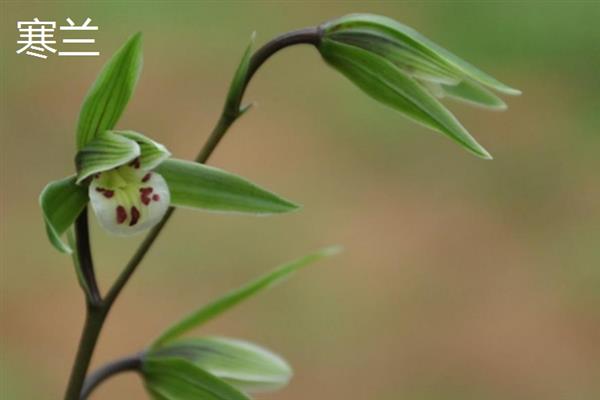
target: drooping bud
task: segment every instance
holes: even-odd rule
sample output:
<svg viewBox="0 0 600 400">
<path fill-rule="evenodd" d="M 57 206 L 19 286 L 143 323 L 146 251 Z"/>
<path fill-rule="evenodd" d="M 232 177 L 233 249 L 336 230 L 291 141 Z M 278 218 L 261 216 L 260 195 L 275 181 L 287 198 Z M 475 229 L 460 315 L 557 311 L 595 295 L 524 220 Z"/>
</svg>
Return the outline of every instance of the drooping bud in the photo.
<svg viewBox="0 0 600 400">
<path fill-rule="evenodd" d="M 432 42 L 414 30 L 387 17 L 367 14 L 353 14 L 322 24 L 320 28 L 322 35 L 318 48 L 325 61 L 349 79 L 368 95 L 428 127 L 448 136 L 473 153 L 483 158 L 492 158 L 489 154 L 467 131 L 453 115 L 437 100 L 446 96 L 456 98 L 490 108 L 499 109 L 505 108 L 504 102 L 483 86 L 508 94 L 521 94 L 518 90 L 509 87 Z"/>
</svg>

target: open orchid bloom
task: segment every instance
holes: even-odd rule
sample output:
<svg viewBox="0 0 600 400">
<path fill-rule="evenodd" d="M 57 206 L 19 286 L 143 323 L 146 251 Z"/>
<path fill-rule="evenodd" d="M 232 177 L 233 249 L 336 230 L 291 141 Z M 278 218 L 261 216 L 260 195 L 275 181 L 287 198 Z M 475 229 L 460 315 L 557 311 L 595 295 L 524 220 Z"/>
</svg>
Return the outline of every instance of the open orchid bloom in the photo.
<svg viewBox="0 0 600 400">
<path fill-rule="evenodd" d="M 138 133 L 129 131 L 117 132 L 107 131 L 78 152 L 77 163 L 81 171 L 77 178 L 77 183 L 90 179 L 88 191 L 90 202 L 101 226 L 110 232 L 122 235 L 132 234 L 146 229 L 152 226 L 164 216 L 170 203 L 170 191 L 164 178 L 152 170 L 171 155 L 165 147 Z M 107 153 L 110 148 L 111 154 Z"/>
<path fill-rule="evenodd" d="M 76 175 L 52 182 L 42 191 L 40 202 L 44 215 L 48 237 L 53 245 L 62 252 L 71 252 L 70 247 L 60 239 L 71 226 L 89 202 L 100 225 L 108 232 L 119 235 L 130 235 L 149 229 L 160 221 L 170 206 L 190 207 L 212 211 L 245 213 L 262 215 L 292 211 L 298 206 L 240 177 L 199 163 L 173 159 L 169 151 L 162 145 L 137 132 L 113 129 L 133 92 L 141 67 L 141 36 L 137 33 L 107 63 L 85 99 L 80 115 L 77 133 Z"/>
</svg>

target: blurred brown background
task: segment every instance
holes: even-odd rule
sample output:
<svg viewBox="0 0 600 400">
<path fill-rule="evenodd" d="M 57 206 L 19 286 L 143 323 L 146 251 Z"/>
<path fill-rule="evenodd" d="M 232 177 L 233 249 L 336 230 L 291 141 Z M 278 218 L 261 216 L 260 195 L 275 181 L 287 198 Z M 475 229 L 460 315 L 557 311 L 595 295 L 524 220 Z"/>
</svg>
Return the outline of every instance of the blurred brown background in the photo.
<svg viewBox="0 0 600 400">
<path fill-rule="evenodd" d="M 266 219 L 179 211 L 116 305 L 99 342 L 93 366 L 144 347 L 178 316 L 280 263 L 327 244 L 342 244 L 346 251 L 207 325 L 201 332 L 243 338 L 268 346 L 290 360 L 296 377 L 284 391 L 256 397 L 263 399 L 451 400 L 456 399 L 596 399 L 600 397 L 600 46 L 600 5 L 596 2 L 385 2 L 196 2 L 64 2 L 2 2 L 1 283 L 1 397 L 8 399 L 59 399 L 62 395 L 82 324 L 82 299 L 69 258 L 54 251 L 45 236 L 36 198 L 46 182 L 72 173 L 75 124 L 82 99 L 104 61 L 136 30 L 144 33 L 145 67 L 135 95 L 118 126 L 142 131 L 163 143 L 179 158 L 193 158 L 220 113 L 228 83 L 252 31 L 258 31 L 258 45 L 280 33 L 351 12 L 371 12 L 387 15 L 406 23 L 525 94 L 508 100 L 509 110 L 500 114 L 451 103 L 451 108 L 495 158 L 491 163 L 475 158 L 445 138 L 372 101 L 326 65 L 312 48 L 298 47 L 280 53 L 255 76 L 246 98 L 259 105 L 233 127 L 210 163 L 237 173 L 305 205 L 301 212 Z M 16 54 L 16 22 L 37 17 L 63 23 L 68 16 L 79 22 L 89 16 L 101 28 L 95 37 L 101 57 L 36 59 Z M 114 278 L 140 238 L 117 241 L 94 226 L 94 250 L 103 289 Z M 92 399 L 146 399 L 143 388 L 135 375 L 123 375 L 102 386 Z"/>
</svg>

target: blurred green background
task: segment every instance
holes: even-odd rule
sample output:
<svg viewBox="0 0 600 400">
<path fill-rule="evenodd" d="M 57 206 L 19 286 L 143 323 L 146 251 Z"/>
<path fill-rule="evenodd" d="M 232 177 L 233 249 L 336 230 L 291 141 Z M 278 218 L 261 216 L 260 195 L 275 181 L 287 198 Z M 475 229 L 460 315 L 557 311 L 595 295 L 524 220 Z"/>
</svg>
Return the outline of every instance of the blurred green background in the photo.
<svg viewBox="0 0 600 400">
<path fill-rule="evenodd" d="M 55 252 L 46 239 L 36 198 L 46 182 L 72 173 L 75 125 L 82 98 L 104 61 L 136 30 L 144 33 L 145 67 L 136 93 L 118 127 L 139 130 L 165 144 L 177 157 L 192 158 L 205 140 L 220 111 L 230 79 L 253 30 L 258 32 L 258 45 L 280 33 L 355 11 L 385 14 L 411 26 L 525 94 L 507 100 L 510 109 L 502 114 L 450 103 L 452 110 L 496 159 L 488 162 L 475 158 L 451 142 L 371 100 L 327 66 L 309 46 L 285 50 L 267 63 L 254 79 L 245 98 L 259 105 L 233 127 L 210 163 L 237 173 L 304 205 L 301 212 L 267 219 L 178 211 L 116 305 L 101 337 L 93 366 L 143 348 L 173 320 L 198 305 L 280 263 L 327 244 L 342 244 L 346 251 L 207 325 L 202 332 L 242 338 L 266 345 L 288 359 L 296 370 L 292 383 L 282 392 L 257 396 L 261 399 L 451 400 L 456 399 L 596 399 L 600 397 L 600 39 L 599 2 L 81 2 L 2 2 L 1 219 L 1 396 L 7 399 L 58 399 L 62 396 L 83 320 L 82 298 L 68 257 Z M 79 22 L 89 16 L 101 28 L 95 37 L 101 57 L 36 59 L 16 54 L 16 22 L 37 17 L 63 23 L 68 16 Z M 93 224 L 94 252 L 103 289 L 114 278 L 140 238 L 116 241 Z M 129 373 L 102 385 L 92 399 L 146 399 L 138 378 Z"/>
</svg>

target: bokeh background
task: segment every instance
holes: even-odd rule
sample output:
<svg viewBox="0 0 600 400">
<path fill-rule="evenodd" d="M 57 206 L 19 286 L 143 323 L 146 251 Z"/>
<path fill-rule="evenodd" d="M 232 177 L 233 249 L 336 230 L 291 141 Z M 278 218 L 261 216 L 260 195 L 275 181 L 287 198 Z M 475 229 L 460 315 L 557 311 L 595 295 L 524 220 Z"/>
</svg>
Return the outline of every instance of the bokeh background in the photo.
<svg viewBox="0 0 600 400">
<path fill-rule="evenodd" d="M 256 396 L 260 399 L 385 399 L 426 400 L 481 399 L 600 399 L 600 7 L 598 2 L 91 2 L 2 2 L 1 117 L 1 386 L 0 397 L 7 399 L 58 399 L 62 396 L 83 320 L 82 299 L 69 258 L 54 251 L 45 235 L 36 198 L 47 181 L 72 173 L 75 125 L 82 98 L 104 61 L 136 30 L 144 33 L 145 67 L 136 93 L 118 126 L 139 130 L 166 144 L 178 158 L 192 158 L 205 140 L 220 111 L 232 74 L 253 30 L 260 45 L 277 34 L 351 12 L 370 12 L 388 15 L 407 24 L 524 93 L 521 97 L 507 99 L 509 111 L 498 113 L 450 103 L 451 108 L 495 158 L 491 163 L 475 158 L 445 138 L 372 101 L 326 65 L 311 47 L 298 47 L 281 52 L 260 70 L 245 97 L 259 105 L 233 127 L 210 163 L 237 173 L 305 205 L 301 212 L 267 219 L 178 211 L 112 311 L 99 343 L 93 366 L 142 348 L 175 319 L 210 299 L 283 262 L 328 244 L 343 244 L 345 253 L 302 272 L 289 282 L 252 300 L 206 326 L 201 332 L 249 339 L 279 352 L 294 365 L 295 378 L 283 392 Z M 37 59 L 16 55 L 17 21 L 36 17 L 63 22 L 68 16 L 78 21 L 90 16 L 100 29 L 96 36 L 101 57 Z M 94 252 L 103 289 L 114 278 L 140 238 L 115 241 L 93 224 Z M 146 399 L 144 391 L 136 375 L 122 375 L 99 388 L 92 399 Z"/>
</svg>

